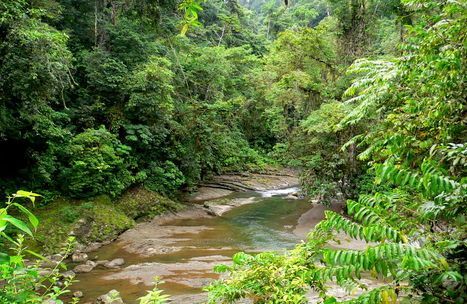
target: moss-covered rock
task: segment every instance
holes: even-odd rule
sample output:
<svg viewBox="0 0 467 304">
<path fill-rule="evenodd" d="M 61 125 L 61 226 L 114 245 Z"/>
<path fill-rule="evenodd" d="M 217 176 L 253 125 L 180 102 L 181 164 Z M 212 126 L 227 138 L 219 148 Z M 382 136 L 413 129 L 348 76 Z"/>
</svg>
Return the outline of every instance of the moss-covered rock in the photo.
<svg viewBox="0 0 467 304">
<path fill-rule="evenodd" d="M 91 208 L 87 209 L 83 213 L 85 221 L 80 226 L 75 228 L 74 234 L 77 236 L 77 240 L 81 243 L 98 242 L 116 238 L 121 233 L 134 225 L 134 220 L 123 212 L 114 206 L 113 206 L 111 202 L 101 202 L 94 203 Z"/>
<path fill-rule="evenodd" d="M 69 236 L 75 236 L 79 243 L 86 244 L 114 239 L 120 234 L 134 225 L 136 219 L 144 217 L 152 217 L 168 211 L 176 211 L 181 209 L 183 205 L 139 186 L 128 191 L 121 197 L 113 202 L 108 196 L 101 196 L 87 200 L 74 200 L 61 198 L 43 207 L 39 207 L 34 211 L 40 220 L 40 224 L 35 239 L 29 246 L 47 253 L 54 253 L 59 251 L 66 242 Z"/>
<path fill-rule="evenodd" d="M 161 214 L 167 211 L 178 211 L 184 206 L 155 192 L 139 187 L 127 191 L 126 193 L 115 202 L 115 206 L 123 212 L 129 217 L 136 219 L 143 217 L 153 217 Z"/>
</svg>

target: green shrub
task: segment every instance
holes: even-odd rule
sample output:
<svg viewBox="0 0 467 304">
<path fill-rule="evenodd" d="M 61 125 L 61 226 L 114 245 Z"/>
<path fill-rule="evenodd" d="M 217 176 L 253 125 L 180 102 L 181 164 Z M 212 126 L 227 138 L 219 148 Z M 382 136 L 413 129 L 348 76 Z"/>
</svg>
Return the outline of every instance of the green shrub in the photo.
<svg viewBox="0 0 467 304">
<path fill-rule="evenodd" d="M 169 161 L 165 161 L 163 164 L 152 163 L 149 168 L 146 172 L 146 180 L 144 183 L 145 187 L 151 190 L 159 193 L 170 194 L 179 189 L 181 185 L 183 185 L 185 181 L 185 178 L 183 174 L 173 162 Z"/>
<path fill-rule="evenodd" d="M 69 144 L 64 147 L 63 156 L 63 167 L 60 176 L 60 182 L 64 193 L 74 197 L 90 197 L 102 194 L 108 194 L 112 196 L 116 196 L 120 194 L 132 183 L 133 179 L 128 167 L 127 157 L 129 153 L 129 147 L 122 144 L 115 136 L 102 127 L 99 129 L 89 129 L 73 137 Z"/>
</svg>

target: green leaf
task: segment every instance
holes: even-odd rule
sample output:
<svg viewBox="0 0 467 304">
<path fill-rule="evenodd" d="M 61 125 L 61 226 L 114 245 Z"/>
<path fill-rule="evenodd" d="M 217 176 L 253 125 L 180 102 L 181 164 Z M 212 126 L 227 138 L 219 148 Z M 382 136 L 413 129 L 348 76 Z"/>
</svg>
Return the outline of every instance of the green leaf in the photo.
<svg viewBox="0 0 467 304">
<path fill-rule="evenodd" d="M 30 199 L 33 204 L 34 202 L 36 197 L 40 197 L 41 195 L 31 192 L 22 190 L 18 190 L 14 195 L 13 193 L 13 197 L 21 197 Z"/>
<path fill-rule="evenodd" d="M 337 302 L 336 298 L 332 297 L 328 297 L 328 298 L 325 299 L 327 300 L 324 300 L 323 304 L 328 304 L 337 303 Z"/>
<path fill-rule="evenodd" d="M 9 255 L 3 252 L 0 252 L 0 264 L 10 263 L 9 262 Z"/>
<path fill-rule="evenodd" d="M 1 219 L 0 220 L 6 221 L 10 223 L 22 231 L 26 233 L 31 236 L 33 236 L 32 232 L 31 231 L 28 226 L 24 222 L 9 215 L 3 215 Z"/>
<path fill-rule="evenodd" d="M 30 222 L 33 226 L 35 228 L 37 228 L 39 223 L 39 221 L 35 215 L 31 213 L 28 209 L 21 205 L 17 203 L 13 203 L 13 205 L 17 207 L 19 209 L 26 215 L 27 215 Z"/>
<path fill-rule="evenodd" d="M 29 250 L 26 250 L 24 251 L 42 260 L 48 260 L 47 258 L 33 251 Z"/>
</svg>

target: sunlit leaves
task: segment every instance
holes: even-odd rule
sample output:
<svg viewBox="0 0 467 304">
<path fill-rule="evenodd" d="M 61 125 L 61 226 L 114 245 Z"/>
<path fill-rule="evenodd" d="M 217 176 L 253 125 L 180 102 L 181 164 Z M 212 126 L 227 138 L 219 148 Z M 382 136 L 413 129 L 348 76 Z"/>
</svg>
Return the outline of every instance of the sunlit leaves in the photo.
<svg viewBox="0 0 467 304">
<path fill-rule="evenodd" d="M 1 209 L 0 210 L 0 233 L 2 233 L 2 236 L 12 241 L 14 241 L 11 238 L 4 234 L 4 232 L 8 225 L 11 225 L 15 227 L 21 232 L 33 236 L 32 231 L 24 221 L 8 214 L 10 208 L 14 207 L 20 211 L 24 215 L 28 218 L 29 223 L 35 230 L 39 223 L 38 219 L 25 207 L 18 203 L 13 200 L 20 198 L 27 198 L 33 203 L 37 197 L 40 197 L 40 195 L 32 192 L 22 190 L 18 190 L 17 192 L 10 197 L 6 203 L 6 207 Z"/>
<path fill-rule="evenodd" d="M 187 32 L 190 27 L 194 27 L 201 26 L 201 24 L 198 19 L 199 12 L 203 10 L 202 5 L 201 7 L 202 0 L 183 0 L 179 6 L 179 10 L 183 12 L 184 16 L 181 27 L 180 35 L 185 36 Z"/>
</svg>

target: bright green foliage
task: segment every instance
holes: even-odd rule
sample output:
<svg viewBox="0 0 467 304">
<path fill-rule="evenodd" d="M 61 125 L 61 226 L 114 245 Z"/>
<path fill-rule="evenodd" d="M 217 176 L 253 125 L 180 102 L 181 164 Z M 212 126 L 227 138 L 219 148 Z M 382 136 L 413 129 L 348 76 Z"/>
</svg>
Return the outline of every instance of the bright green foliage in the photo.
<svg viewBox="0 0 467 304">
<path fill-rule="evenodd" d="M 163 304 L 168 303 L 169 299 L 170 300 L 169 296 L 162 294 L 162 290 L 158 289 L 158 284 L 164 283 L 164 281 L 160 281 L 157 277 L 153 280 L 155 281 L 155 285 L 153 289 L 154 290 L 148 291 L 147 295 L 144 296 L 138 299 L 140 300 L 139 304 Z"/>
<path fill-rule="evenodd" d="M 31 192 L 20 190 L 15 193 L 15 194 L 8 198 L 4 208 L 0 209 L 0 232 L 1 236 L 10 240 L 14 242 L 5 233 L 5 231 L 8 227 L 10 225 L 14 226 L 22 232 L 32 236 L 32 232 L 26 223 L 21 220 L 14 217 L 8 214 L 9 209 L 14 208 L 18 209 L 22 213 L 27 217 L 29 222 L 35 230 L 37 228 L 39 221 L 27 208 L 13 201 L 18 198 L 28 198 L 34 204 L 36 197 L 41 196 Z M 2 252 L 2 258 L 4 255 Z"/>
<path fill-rule="evenodd" d="M 62 186 L 66 192 L 74 196 L 95 196 L 103 193 L 107 193 L 113 196 L 118 195 L 131 184 L 132 178 L 127 160 L 130 148 L 121 144 L 115 136 L 103 128 L 99 129 L 89 129 L 75 136 L 65 148 L 63 158 L 63 168 L 60 173 Z"/>
<path fill-rule="evenodd" d="M 184 18 L 182 24 L 181 33 L 179 33 L 183 36 L 184 36 L 188 30 L 190 26 L 200 26 L 201 24 L 198 20 L 198 16 L 199 12 L 203 10 L 203 9 L 200 4 L 202 2 L 199 0 L 184 0 L 179 6 L 179 10 L 183 11 L 184 13 Z"/>
<path fill-rule="evenodd" d="M 126 108 L 133 121 L 137 120 L 150 125 L 167 121 L 170 117 L 174 107 L 172 98 L 173 92 L 172 80 L 174 77 L 173 73 L 170 69 L 170 61 L 164 58 L 156 57 L 151 57 L 145 65 L 136 71 L 130 81 L 129 87 L 131 92 L 127 103 Z"/>
<path fill-rule="evenodd" d="M 360 59 L 355 61 L 346 73 L 360 76 L 354 81 L 344 93 L 344 97 L 353 97 L 345 101 L 346 103 L 357 104 L 341 123 L 341 127 L 347 125 L 354 125 L 364 119 L 376 119 L 384 101 L 387 100 L 391 84 L 397 74 L 396 63 L 388 59 L 382 60 L 383 59 L 375 60 Z"/>
<path fill-rule="evenodd" d="M 260 169 L 267 161 L 262 154 L 252 149 L 246 133 L 255 133 L 243 122 L 253 115 L 245 105 L 253 93 L 249 75 L 259 64 L 258 53 L 265 51 L 264 40 L 253 28 L 253 17 L 235 1 L 228 2 L 203 3 L 204 11 L 198 1 L 173 2 L 129 1 L 45 1 L 36 2 L 12 1 L 1 7 L 0 44 L 0 149 L 3 157 L 11 160 L 0 174 L 2 192 L 21 184 L 33 189 L 47 189 L 49 196 L 56 194 L 75 197 L 87 197 L 103 194 L 117 196 L 134 183 L 171 195 L 181 187 L 193 185 L 210 174 L 229 170 Z M 178 36 L 180 22 L 193 28 L 186 34 L 192 36 L 203 35 L 202 40 Z M 179 10 L 186 12 L 184 19 L 176 18 Z M 275 144 L 275 135 L 269 134 L 268 140 Z M 205 24 L 205 28 L 198 26 L 198 18 Z"/>
</svg>

